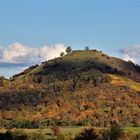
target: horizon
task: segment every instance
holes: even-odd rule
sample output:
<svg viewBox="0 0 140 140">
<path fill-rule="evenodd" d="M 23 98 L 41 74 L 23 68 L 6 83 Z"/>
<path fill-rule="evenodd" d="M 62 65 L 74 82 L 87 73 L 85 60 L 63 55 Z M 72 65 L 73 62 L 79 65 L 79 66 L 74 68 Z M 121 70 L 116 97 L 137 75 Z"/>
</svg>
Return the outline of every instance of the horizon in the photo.
<svg viewBox="0 0 140 140">
<path fill-rule="evenodd" d="M 0 10 L 0 18 L 1 22 L 0 29 L 0 74 L 8 78 L 17 73 L 21 71 L 29 66 L 40 63 L 59 56 L 61 51 L 65 51 L 66 46 L 71 46 L 73 50 L 83 49 L 87 46 L 92 49 L 100 50 L 109 55 L 117 57 L 127 61 L 127 60 L 131 60 L 135 63 L 140 65 L 140 42 L 139 38 L 140 34 L 140 27 L 139 29 L 140 21 L 139 17 L 140 9 L 140 1 L 136 0 L 125 0 L 123 1 L 119 0 L 115 1 L 109 0 L 103 1 L 105 0 L 58 0 L 60 1 L 54 0 L 20 0 L 22 1 L 14 0 L 12 1 L 7 0 L 1 1 Z M 5 64 L 2 68 L 1 64 Z M 16 66 L 12 65 L 16 64 Z"/>
</svg>

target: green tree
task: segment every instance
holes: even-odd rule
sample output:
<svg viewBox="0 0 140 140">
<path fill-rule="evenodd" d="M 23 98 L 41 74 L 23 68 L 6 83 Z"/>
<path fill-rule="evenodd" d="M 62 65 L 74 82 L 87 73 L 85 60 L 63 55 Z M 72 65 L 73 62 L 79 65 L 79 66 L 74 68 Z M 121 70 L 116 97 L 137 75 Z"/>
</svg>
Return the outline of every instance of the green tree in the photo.
<svg viewBox="0 0 140 140">
<path fill-rule="evenodd" d="M 75 137 L 75 140 L 98 140 L 99 139 L 98 136 L 97 132 L 92 128 L 87 129 L 87 127 L 85 130 Z"/>
<path fill-rule="evenodd" d="M 66 48 L 66 52 L 68 53 L 72 52 L 72 48 L 70 46 Z"/>
<path fill-rule="evenodd" d="M 89 46 L 85 46 L 85 50 L 89 50 Z"/>
</svg>

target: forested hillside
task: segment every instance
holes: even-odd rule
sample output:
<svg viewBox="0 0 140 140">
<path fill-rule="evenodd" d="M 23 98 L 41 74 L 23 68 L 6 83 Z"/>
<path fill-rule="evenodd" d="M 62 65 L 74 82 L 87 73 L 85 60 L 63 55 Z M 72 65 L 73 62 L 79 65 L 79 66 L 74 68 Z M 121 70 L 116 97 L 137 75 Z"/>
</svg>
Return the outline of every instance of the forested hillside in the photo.
<svg viewBox="0 0 140 140">
<path fill-rule="evenodd" d="M 40 65 L 32 66 L 21 73 L 14 75 L 9 81 L 1 76 L 0 83 L 0 126 L 13 127 L 29 127 L 27 128 L 36 127 L 45 127 L 56 124 L 64 126 L 69 125 L 73 126 L 76 125 L 91 125 L 95 126 L 106 127 L 110 126 L 110 121 L 115 120 L 122 125 L 127 126 L 140 126 L 140 67 L 132 63 L 131 61 L 127 62 L 120 59 L 114 57 L 110 57 L 103 53 L 96 50 L 84 50 L 82 51 L 74 51 L 55 59 L 44 62 Z"/>
</svg>

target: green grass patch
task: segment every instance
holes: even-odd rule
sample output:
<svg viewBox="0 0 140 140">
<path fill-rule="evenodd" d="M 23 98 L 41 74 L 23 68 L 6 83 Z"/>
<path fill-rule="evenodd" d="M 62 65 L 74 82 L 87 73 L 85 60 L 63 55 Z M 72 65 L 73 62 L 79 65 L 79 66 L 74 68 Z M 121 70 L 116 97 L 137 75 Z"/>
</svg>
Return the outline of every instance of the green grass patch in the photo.
<svg viewBox="0 0 140 140">
<path fill-rule="evenodd" d="M 138 133 L 140 133 L 140 127 L 124 127 L 123 130 L 124 128 L 124 132 L 129 132 L 130 131 Z"/>
<path fill-rule="evenodd" d="M 18 133 L 22 132 L 22 134 L 27 134 L 29 138 L 40 137 L 47 139 L 56 139 L 56 136 L 54 136 L 50 128 L 45 128 L 47 129 L 21 129 L 11 130 L 16 133 L 20 132 Z M 83 129 L 88 128 L 86 127 L 61 127 L 60 129 L 60 133 L 66 137 L 64 138 L 73 138 L 80 133 Z M 140 127 L 124 127 L 123 129 L 125 133 L 129 132 L 140 133 Z M 96 127 L 98 128 L 94 128 L 98 130 L 104 130 L 108 128 L 104 128 L 98 127 L 100 128 Z M 0 128 L 0 132 L 4 133 L 6 130 L 5 131 L 1 129 Z"/>
</svg>

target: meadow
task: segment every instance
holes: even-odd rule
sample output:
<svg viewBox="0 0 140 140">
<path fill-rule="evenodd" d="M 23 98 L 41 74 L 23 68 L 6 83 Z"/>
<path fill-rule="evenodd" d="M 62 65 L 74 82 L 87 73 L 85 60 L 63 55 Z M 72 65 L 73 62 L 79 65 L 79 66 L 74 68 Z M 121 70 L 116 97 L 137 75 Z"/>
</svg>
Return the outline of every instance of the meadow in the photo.
<svg viewBox="0 0 140 140">
<path fill-rule="evenodd" d="M 27 140 L 56 140 L 54 139 L 58 140 L 60 139 L 65 140 L 69 140 L 73 139 L 77 136 L 78 136 L 80 132 L 81 132 L 85 129 L 87 128 L 87 129 L 90 127 L 84 127 L 80 126 L 82 127 L 60 127 L 59 129 L 60 131 L 55 133 L 60 133 L 55 135 L 51 128 L 41 129 L 12 129 L 10 131 L 20 138 L 20 136 L 28 136 Z M 140 132 L 140 127 L 124 127 L 123 130 L 125 133 L 125 134 L 129 135 L 129 134 L 133 135 L 138 134 L 139 136 Z M 104 131 L 105 130 L 109 130 L 106 128 L 97 127 L 95 128 L 94 126 L 94 129 L 98 132 Z M 4 133 L 8 130 L 4 129 L 0 129 L 0 133 Z M 24 139 L 26 140 L 26 138 L 22 138 Z M 139 137 L 138 138 L 139 140 Z"/>
</svg>

